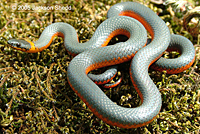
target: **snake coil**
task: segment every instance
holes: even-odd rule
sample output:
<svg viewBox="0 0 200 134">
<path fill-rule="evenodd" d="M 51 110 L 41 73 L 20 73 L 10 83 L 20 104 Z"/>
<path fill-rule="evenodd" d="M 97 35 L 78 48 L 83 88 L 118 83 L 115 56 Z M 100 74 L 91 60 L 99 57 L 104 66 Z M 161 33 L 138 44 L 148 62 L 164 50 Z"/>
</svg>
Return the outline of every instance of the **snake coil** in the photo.
<svg viewBox="0 0 200 134">
<path fill-rule="evenodd" d="M 61 22 L 52 24 L 45 29 L 41 35 L 38 41 L 34 42 L 12 39 L 7 42 L 14 48 L 26 52 L 34 53 L 35 52 L 41 51 L 49 46 L 55 36 L 60 36 L 64 38 L 64 44 L 67 50 L 72 54 L 77 55 L 70 63 L 67 72 L 68 81 L 71 87 L 86 104 L 95 115 L 107 123 L 116 126 L 124 128 L 134 128 L 143 126 L 149 123 L 155 119 L 161 108 L 162 103 L 161 99 L 161 95 L 155 84 L 148 75 L 148 69 L 151 64 L 155 62 L 155 68 L 160 71 L 167 70 L 167 73 L 178 73 L 188 68 L 193 64 L 195 57 L 195 51 L 192 43 L 187 39 L 179 35 L 170 35 L 169 30 L 164 21 L 160 18 L 150 9 L 138 3 L 132 2 L 122 2 L 111 7 L 108 12 L 108 19 L 103 22 L 97 29 L 91 39 L 87 42 L 82 44 L 78 42 L 76 30 L 71 25 Z M 131 60 L 130 72 L 130 76 L 133 84 L 141 99 L 142 103 L 141 105 L 135 108 L 125 108 L 118 105 L 111 101 L 97 85 L 87 76 L 88 72 L 98 68 L 119 64 Z M 167 48 L 170 50 L 178 49 L 182 55 L 176 59 L 165 59 L 160 57 Z M 110 46 L 106 46 L 111 38 L 120 34 L 126 35 L 129 39 L 125 42 Z M 147 34 L 146 29 L 150 34 L 153 40 L 146 47 Z"/>
</svg>

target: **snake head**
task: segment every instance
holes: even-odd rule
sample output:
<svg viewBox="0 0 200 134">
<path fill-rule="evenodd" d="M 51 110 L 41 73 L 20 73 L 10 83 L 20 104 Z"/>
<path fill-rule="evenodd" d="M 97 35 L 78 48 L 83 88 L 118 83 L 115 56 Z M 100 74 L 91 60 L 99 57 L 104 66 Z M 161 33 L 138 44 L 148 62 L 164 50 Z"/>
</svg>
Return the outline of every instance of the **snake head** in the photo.
<svg viewBox="0 0 200 134">
<path fill-rule="evenodd" d="M 26 52 L 30 50 L 31 49 L 31 45 L 28 41 L 24 40 L 12 39 L 8 40 L 7 42 L 12 48 L 23 51 L 24 52 Z"/>
</svg>

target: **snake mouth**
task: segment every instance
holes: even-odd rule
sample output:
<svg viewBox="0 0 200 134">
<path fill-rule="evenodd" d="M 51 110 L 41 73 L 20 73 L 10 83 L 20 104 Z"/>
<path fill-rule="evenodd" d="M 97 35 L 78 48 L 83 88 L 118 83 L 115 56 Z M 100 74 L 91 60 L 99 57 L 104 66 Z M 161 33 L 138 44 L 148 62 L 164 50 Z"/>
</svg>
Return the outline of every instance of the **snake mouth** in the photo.
<svg viewBox="0 0 200 134">
<path fill-rule="evenodd" d="M 13 48 L 18 50 L 25 51 L 32 49 L 31 48 L 31 44 L 28 42 L 24 40 L 16 39 L 11 39 L 7 41 L 8 45 Z"/>
</svg>

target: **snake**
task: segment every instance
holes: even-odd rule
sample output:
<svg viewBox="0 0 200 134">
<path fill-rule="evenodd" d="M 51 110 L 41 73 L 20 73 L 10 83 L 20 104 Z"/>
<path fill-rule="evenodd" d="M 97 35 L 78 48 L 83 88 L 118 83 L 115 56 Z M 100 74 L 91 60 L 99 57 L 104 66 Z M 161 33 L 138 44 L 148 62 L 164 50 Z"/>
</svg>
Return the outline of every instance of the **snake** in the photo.
<svg viewBox="0 0 200 134">
<path fill-rule="evenodd" d="M 195 59 L 195 50 L 193 45 L 190 40 L 180 35 L 170 34 L 169 28 L 161 18 L 149 8 L 137 2 L 124 2 L 116 4 L 109 9 L 107 15 L 107 19 L 100 24 L 97 28 L 90 40 L 84 43 L 79 43 L 75 29 L 69 24 L 61 22 L 54 23 L 46 27 L 36 42 L 32 42 L 28 40 L 14 39 L 8 40 L 8 44 L 13 48 L 24 52 L 33 53 L 42 51 L 50 45 L 56 35 L 64 38 L 64 44 L 67 51 L 71 54 L 75 56 L 70 63 L 67 70 L 67 79 L 70 86 L 96 116 L 108 124 L 122 128 L 135 128 L 145 126 L 154 120 L 160 112 L 162 105 L 162 99 L 161 94 L 148 73 L 148 70 L 151 64 L 156 69 L 160 71 L 166 70 L 166 72 L 170 74 L 175 73 L 179 73 L 189 68 L 193 63 Z M 115 65 L 129 61 L 130 61 L 130 79 L 141 100 L 141 104 L 139 106 L 132 108 L 128 108 L 118 105 L 109 98 L 106 95 L 96 83 L 87 76 L 90 71 L 107 66 Z M 181 54 L 178 58 L 172 59 L 166 59 L 160 56 L 167 50 L 169 51 L 176 50 Z M 116 43 L 115 45 L 108 45 L 109 41 L 117 35 L 124 35 L 128 37 L 128 41 Z M 151 42 L 147 45 L 147 31 L 151 34 Z"/>
</svg>

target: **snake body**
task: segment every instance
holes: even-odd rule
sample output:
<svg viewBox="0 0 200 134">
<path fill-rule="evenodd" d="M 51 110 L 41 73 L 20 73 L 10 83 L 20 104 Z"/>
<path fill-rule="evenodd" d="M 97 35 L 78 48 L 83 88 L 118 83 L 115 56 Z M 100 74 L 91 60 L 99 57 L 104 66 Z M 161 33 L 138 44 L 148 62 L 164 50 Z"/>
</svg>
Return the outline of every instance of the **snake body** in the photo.
<svg viewBox="0 0 200 134">
<path fill-rule="evenodd" d="M 13 48 L 27 52 L 36 52 L 41 51 L 49 46 L 55 36 L 60 36 L 64 38 L 64 43 L 67 50 L 72 54 L 77 55 L 70 63 L 68 67 L 67 74 L 68 81 L 71 87 L 81 99 L 82 99 L 95 115 L 107 123 L 116 126 L 124 128 L 134 128 L 143 126 L 149 123 L 155 119 L 161 108 L 162 101 L 161 100 L 161 95 L 155 84 L 148 75 L 148 69 L 151 64 L 156 61 L 156 68 L 161 71 L 166 70 L 170 73 L 178 73 L 190 67 L 194 61 L 195 53 L 194 47 L 190 41 L 184 37 L 177 35 L 170 35 L 169 30 L 164 21 L 160 18 L 150 9 L 138 3 L 132 2 L 122 2 L 111 7 L 108 12 L 108 19 L 106 20 L 98 27 L 93 36 L 88 42 L 81 44 L 78 42 L 77 35 L 74 28 L 70 25 L 62 22 L 53 24 L 47 27 L 39 38 L 35 43 L 28 41 L 12 39 L 7 42 L 13 47 Z M 141 99 L 142 103 L 141 105 L 135 108 L 127 108 L 119 106 L 109 99 L 99 87 L 87 76 L 88 72 L 98 68 L 119 64 L 131 60 L 132 58 L 130 69 L 130 76 L 133 84 Z M 172 63 L 163 58 L 157 60 L 168 47 L 173 50 L 175 45 L 182 54 L 177 61 L 181 60 L 184 62 L 178 63 Z M 110 46 L 106 46 L 111 38 L 120 34 L 126 35 L 129 39 L 125 42 Z M 152 37 L 152 41 L 146 47 L 147 33 L 145 27 Z M 161 70 L 159 66 L 163 66 Z M 167 64 L 162 64 L 167 62 Z"/>
</svg>

